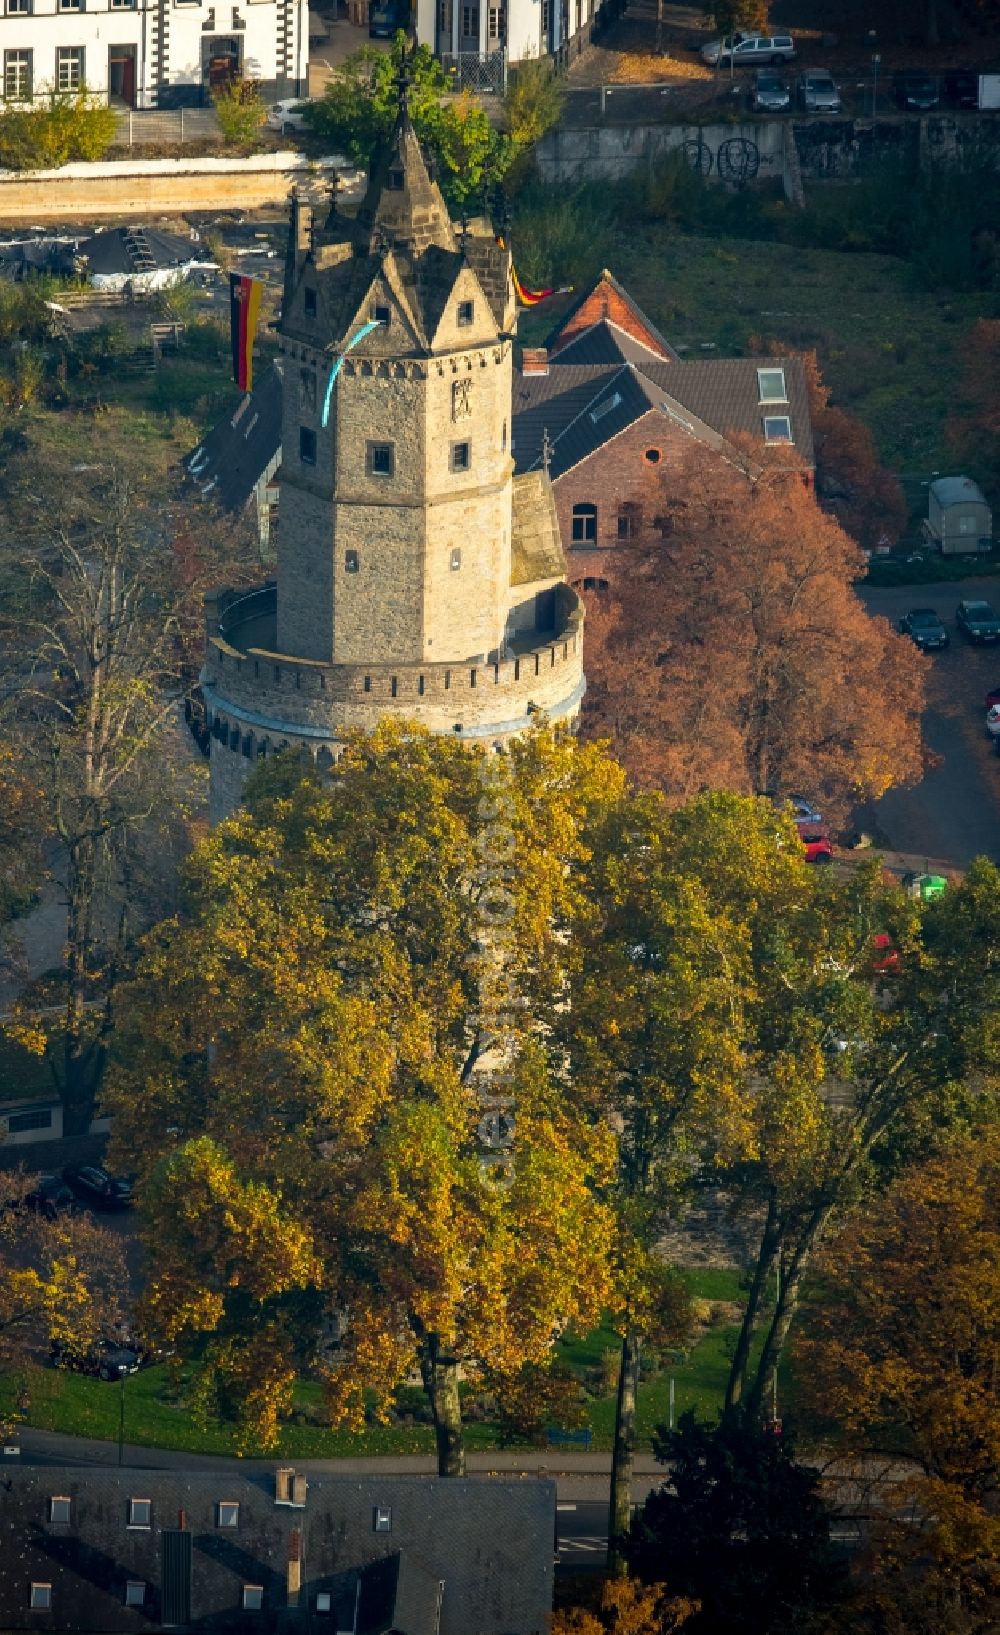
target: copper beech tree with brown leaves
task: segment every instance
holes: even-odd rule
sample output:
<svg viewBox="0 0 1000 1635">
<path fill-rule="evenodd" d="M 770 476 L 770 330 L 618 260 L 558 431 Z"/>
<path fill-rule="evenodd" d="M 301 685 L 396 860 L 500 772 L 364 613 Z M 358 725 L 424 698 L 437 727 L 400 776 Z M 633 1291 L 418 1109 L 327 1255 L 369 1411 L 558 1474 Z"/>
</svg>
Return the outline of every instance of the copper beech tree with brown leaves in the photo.
<svg viewBox="0 0 1000 1635">
<path fill-rule="evenodd" d="M 751 458 L 706 469 L 693 452 L 686 470 L 651 479 L 639 541 L 628 550 L 610 588 L 589 598 L 587 733 L 611 738 L 621 759 L 640 784 L 681 800 L 707 787 L 753 793 L 805 788 L 836 814 L 922 773 L 920 726 L 926 660 L 883 619 L 869 617 L 853 589 L 863 565 L 859 550 L 837 522 L 821 510 L 800 475 L 776 465 L 757 466 Z"/>
</svg>

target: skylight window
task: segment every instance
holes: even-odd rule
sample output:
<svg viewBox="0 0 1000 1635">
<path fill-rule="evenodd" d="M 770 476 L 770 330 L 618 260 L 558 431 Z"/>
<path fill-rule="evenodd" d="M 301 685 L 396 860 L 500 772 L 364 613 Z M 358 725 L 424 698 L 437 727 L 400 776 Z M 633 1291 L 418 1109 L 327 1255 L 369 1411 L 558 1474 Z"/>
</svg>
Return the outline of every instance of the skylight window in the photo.
<svg viewBox="0 0 1000 1635">
<path fill-rule="evenodd" d="M 766 416 L 763 423 L 765 443 L 789 443 L 793 441 L 791 431 L 790 420 L 789 416 Z"/>
<path fill-rule="evenodd" d="M 618 392 L 614 392 L 610 397 L 604 400 L 590 411 L 591 422 L 595 424 L 602 418 L 610 412 L 621 405 L 622 399 Z"/>
<path fill-rule="evenodd" d="M 784 370 L 780 368 L 757 370 L 759 395 L 760 404 L 781 403 L 787 402 L 787 397 Z"/>
</svg>

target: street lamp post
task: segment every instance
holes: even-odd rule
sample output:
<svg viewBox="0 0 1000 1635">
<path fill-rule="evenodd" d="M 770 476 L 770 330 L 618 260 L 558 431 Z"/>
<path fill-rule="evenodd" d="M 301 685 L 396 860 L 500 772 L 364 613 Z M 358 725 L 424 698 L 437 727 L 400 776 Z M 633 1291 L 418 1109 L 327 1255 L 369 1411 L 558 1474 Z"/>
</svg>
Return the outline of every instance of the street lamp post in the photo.
<svg viewBox="0 0 1000 1635">
<path fill-rule="evenodd" d="M 872 96 L 872 118 L 875 119 L 877 108 L 877 97 L 878 71 L 880 63 L 880 53 L 875 53 L 872 58 L 873 73 Z"/>
<path fill-rule="evenodd" d="M 118 1448 L 118 1464 L 120 1468 L 123 1464 L 125 1409 L 125 1375 L 124 1370 L 120 1375 L 120 1402 Z"/>
</svg>

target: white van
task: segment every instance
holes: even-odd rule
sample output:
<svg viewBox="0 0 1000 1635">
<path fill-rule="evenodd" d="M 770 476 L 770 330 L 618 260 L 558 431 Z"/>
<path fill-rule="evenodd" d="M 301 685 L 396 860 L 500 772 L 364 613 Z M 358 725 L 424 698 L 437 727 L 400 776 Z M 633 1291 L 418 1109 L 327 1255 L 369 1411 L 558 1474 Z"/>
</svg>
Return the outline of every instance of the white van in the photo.
<svg viewBox="0 0 1000 1635">
<path fill-rule="evenodd" d="M 701 58 L 710 66 L 728 65 L 757 67 L 766 64 L 776 64 L 793 59 L 796 55 L 794 41 L 790 35 L 778 35 L 746 34 L 737 32 L 730 36 L 710 42 L 701 49 Z"/>
</svg>

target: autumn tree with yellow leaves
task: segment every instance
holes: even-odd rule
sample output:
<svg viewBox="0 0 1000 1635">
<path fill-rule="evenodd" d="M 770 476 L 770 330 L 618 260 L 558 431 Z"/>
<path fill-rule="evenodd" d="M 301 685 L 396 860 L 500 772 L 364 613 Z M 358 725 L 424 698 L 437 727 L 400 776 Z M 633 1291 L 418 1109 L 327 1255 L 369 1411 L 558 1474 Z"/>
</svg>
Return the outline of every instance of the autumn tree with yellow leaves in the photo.
<svg viewBox="0 0 1000 1635">
<path fill-rule="evenodd" d="M 502 793 L 517 844 L 504 873 L 517 933 L 505 952 L 510 1089 L 515 1109 L 515 1160 L 498 1187 L 483 1172 L 491 1134 L 472 1088 L 475 1067 L 497 1043 L 479 1005 L 484 879 L 477 839 L 483 825 L 483 758 L 455 743 L 386 723 L 371 737 L 352 740 L 329 781 L 279 758 L 260 774 L 245 810 L 218 828 L 194 855 L 187 873 L 187 912 L 151 935 L 126 1003 L 110 1090 L 116 1154 L 140 1171 L 150 1277 L 146 1303 L 150 1326 L 186 1350 L 203 1341 L 197 1388 L 203 1405 L 235 1404 L 247 1440 L 272 1444 L 296 1374 L 307 1363 L 323 1374 L 333 1423 L 361 1427 L 368 1404 L 385 1417 L 398 1384 L 419 1367 L 433 1413 L 442 1475 L 464 1470 L 459 1381 L 514 1376 L 525 1365 L 548 1365 L 560 1331 L 594 1324 L 609 1300 L 615 1212 L 604 1197 L 613 1173 L 613 1138 L 602 1124 L 577 1116 L 560 1095 L 537 1035 L 537 1019 L 563 983 L 567 928 L 577 914 L 590 828 L 623 791 L 622 772 L 600 752 L 540 731 L 491 761 L 490 809 Z M 346 1323 L 340 1348 L 329 1345 L 332 1321 Z"/>
<path fill-rule="evenodd" d="M 1000 1621 L 1000 1395 L 1000 1132 L 992 1123 L 905 1173 L 889 1194 L 859 1213 L 829 1244 L 818 1262 L 816 1291 L 797 1353 L 803 1395 L 825 1434 L 859 1460 L 880 1453 L 895 1464 L 898 1478 L 877 1530 L 874 1568 L 862 1592 L 878 1629 L 927 1635 L 945 1629 L 967 1635 L 987 1635 Z"/>
</svg>

